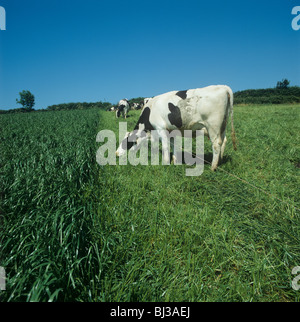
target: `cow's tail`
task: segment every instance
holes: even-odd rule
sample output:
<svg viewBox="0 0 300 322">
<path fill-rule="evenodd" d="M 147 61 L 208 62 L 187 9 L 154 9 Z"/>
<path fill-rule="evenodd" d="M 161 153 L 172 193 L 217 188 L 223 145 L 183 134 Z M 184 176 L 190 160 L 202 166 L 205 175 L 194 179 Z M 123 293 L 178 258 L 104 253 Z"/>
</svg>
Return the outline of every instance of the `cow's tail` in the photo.
<svg viewBox="0 0 300 322">
<path fill-rule="evenodd" d="M 237 150 L 236 137 L 234 128 L 233 117 L 233 93 L 230 87 L 227 88 L 228 100 L 228 111 L 230 111 L 231 117 L 231 133 L 232 141 L 234 149 L 235 150 Z"/>
</svg>

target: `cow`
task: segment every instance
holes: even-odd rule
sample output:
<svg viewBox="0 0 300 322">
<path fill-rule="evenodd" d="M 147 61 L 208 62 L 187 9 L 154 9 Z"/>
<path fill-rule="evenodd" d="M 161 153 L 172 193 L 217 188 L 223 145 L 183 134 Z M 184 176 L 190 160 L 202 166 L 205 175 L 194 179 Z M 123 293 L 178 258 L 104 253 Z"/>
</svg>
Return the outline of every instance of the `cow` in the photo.
<svg viewBox="0 0 300 322">
<path fill-rule="evenodd" d="M 145 98 L 138 103 L 133 103 L 133 105 L 132 109 L 138 110 L 139 109 L 143 109 L 143 107 L 153 98 Z"/>
<path fill-rule="evenodd" d="M 224 151 L 226 143 L 226 127 L 229 116 L 231 113 L 231 132 L 234 149 L 236 150 L 236 141 L 233 123 L 233 93 L 230 87 L 223 85 L 212 85 L 207 87 L 180 91 L 173 91 L 154 97 L 147 102 L 133 131 L 127 133 L 117 150 L 115 155 L 120 156 L 135 145 L 150 137 L 149 132 L 155 129 L 162 140 L 163 158 L 167 164 L 170 160 L 170 155 L 166 145 L 167 141 L 167 137 L 166 133 L 175 130 L 179 130 L 183 133 L 184 130 L 204 130 L 204 134 L 211 140 L 213 153 L 213 158 L 211 168 L 212 171 L 216 170 L 219 160 L 223 158 Z M 176 162 L 175 154 L 173 149 L 173 160 Z"/>
<path fill-rule="evenodd" d="M 123 99 L 121 100 L 120 100 L 116 109 L 116 118 L 119 118 L 122 113 L 122 116 L 126 119 L 128 111 L 130 110 L 130 105 L 127 99 Z"/>
<path fill-rule="evenodd" d="M 132 108 L 134 110 L 138 110 L 142 108 L 141 104 L 139 103 L 133 103 Z"/>
</svg>

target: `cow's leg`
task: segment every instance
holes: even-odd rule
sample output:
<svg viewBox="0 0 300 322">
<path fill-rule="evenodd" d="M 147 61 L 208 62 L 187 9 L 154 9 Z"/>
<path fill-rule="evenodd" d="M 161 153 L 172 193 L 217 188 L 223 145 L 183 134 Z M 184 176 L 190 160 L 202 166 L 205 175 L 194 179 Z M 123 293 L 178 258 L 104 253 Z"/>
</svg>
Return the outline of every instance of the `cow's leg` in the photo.
<svg viewBox="0 0 300 322">
<path fill-rule="evenodd" d="M 213 172 L 217 168 L 220 157 L 221 148 L 220 139 L 217 137 L 213 142 L 212 140 L 213 157 L 211 169 Z"/>
<path fill-rule="evenodd" d="M 163 160 L 163 164 L 165 165 L 169 165 L 170 163 L 170 156 L 169 143 L 168 145 L 169 140 L 168 135 L 167 135 L 165 130 L 158 130 L 158 134 L 161 139 L 162 143 L 162 148 Z"/>
<path fill-rule="evenodd" d="M 170 148 L 172 155 L 172 163 L 175 164 L 176 164 L 177 160 L 176 156 L 175 141 L 175 140 L 172 136 L 170 139 Z"/>
<path fill-rule="evenodd" d="M 224 153 L 225 148 L 227 140 L 226 136 L 224 134 L 223 144 L 222 142 L 221 151 L 221 159 L 223 159 Z"/>
<path fill-rule="evenodd" d="M 172 163 L 176 165 L 177 164 L 182 164 L 182 135 L 180 131 L 178 130 L 173 130 L 173 131 L 169 133 L 170 141 L 170 148 L 172 155 Z M 192 138 L 193 137 L 189 138 L 192 139 Z"/>
<path fill-rule="evenodd" d="M 217 167 L 221 156 L 222 159 L 226 143 L 226 137 L 225 126 L 226 124 L 223 120 L 221 128 L 218 128 L 218 125 L 211 124 L 210 128 L 208 129 L 208 133 L 211 141 L 212 143 L 213 157 L 211 169 L 212 171 L 216 170 Z"/>
<path fill-rule="evenodd" d="M 219 162 L 222 148 L 225 137 L 225 132 L 223 131 L 221 135 L 221 131 L 217 131 L 213 130 L 217 127 L 213 127 L 213 126 L 208 130 L 210 139 L 212 143 L 213 157 L 211 169 L 212 171 L 216 170 L 217 167 Z M 224 143 L 224 147 L 225 149 L 225 145 Z"/>
</svg>

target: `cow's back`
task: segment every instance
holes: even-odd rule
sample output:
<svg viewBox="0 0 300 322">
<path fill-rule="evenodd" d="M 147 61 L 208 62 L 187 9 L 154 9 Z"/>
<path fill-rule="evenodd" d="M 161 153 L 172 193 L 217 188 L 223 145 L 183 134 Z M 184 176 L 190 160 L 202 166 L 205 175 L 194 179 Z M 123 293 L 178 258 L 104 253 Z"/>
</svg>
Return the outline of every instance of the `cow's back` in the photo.
<svg viewBox="0 0 300 322">
<path fill-rule="evenodd" d="M 232 90 L 227 85 L 211 85 L 211 86 L 183 91 L 173 91 L 154 97 L 147 105 L 150 109 L 150 122 L 155 129 L 164 128 L 169 130 L 178 129 L 184 130 L 189 129 L 195 130 L 210 126 L 210 124 L 216 124 L 222 122 L 227 112 L 228 99 L 232 97 Z"/>
</svg>

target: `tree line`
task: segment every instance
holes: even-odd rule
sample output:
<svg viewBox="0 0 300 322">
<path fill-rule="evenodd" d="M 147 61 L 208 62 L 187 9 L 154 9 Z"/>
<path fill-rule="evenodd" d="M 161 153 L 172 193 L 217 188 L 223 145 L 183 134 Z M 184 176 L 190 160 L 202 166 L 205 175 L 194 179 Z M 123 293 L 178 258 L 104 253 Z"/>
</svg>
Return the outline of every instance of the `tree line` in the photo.
<svg viewBox="0 0 300 322">
<path fill-rule="evenodd" d="M 48 106 L 46 110 L 51 111 L 67 110 L 82 109 L 90 109 L 94 108 L 107 109 L 111 107 L 113 105 L 112 104 L 108 102 L 104 102 L 98 101 L 100 102 L 89 102 L 91 103 L 85 102 L 69 103 L 65 103 Z"/>
<path fill-rule="evenodd" d="M 278 82 L 275 88 L 259 89 L 251 89 L 234 92 L 234 104 L 291 104 L 300 103 L 300 86 L 289 86 L 290 82 L 286 79 Z M 64 110 L 87 109 L 96 108 L 108 110 L 114 105 L 112 103 L 99 101 L 100 102 L 92 102 L 62 103 L 49 106 L 45 109 L 41 109 L 37 111 L 57 111 Z M 33 107 L 35 103 L 34 95 L 29 91 L 23 91 L 19 93 L 20 98 L 16 99 L 17 103 L 22 105 L 22 108 L 7 110 L 0 110 L 0 114 L 11 113 L 29 112 L 34 111 Z M 129 99 L 129 104 L 140 103 L 144 98 L 142 97 Z"/>
<path fill-rule="evenodd" d="M 300 103 L 300 86 L 294 86 L 292 87 L 284 88 L 280 87 L 264 89 L 254 89 L 239 91 L 234 93 L 234 104 L 289 104 Z"/>
</svg>

